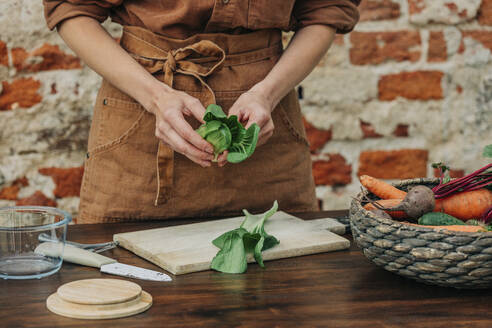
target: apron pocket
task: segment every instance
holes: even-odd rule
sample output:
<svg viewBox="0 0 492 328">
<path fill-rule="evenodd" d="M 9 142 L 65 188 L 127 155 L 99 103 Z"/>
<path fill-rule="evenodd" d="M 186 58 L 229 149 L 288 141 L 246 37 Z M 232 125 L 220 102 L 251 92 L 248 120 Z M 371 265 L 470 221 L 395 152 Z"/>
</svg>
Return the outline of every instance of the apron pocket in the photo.
<svg viewBox="0 0 492 328">
<path fill-rule="evenodd" d="M 114 217 L 123 218 L 138 217 L 137 209 L 152 206 L 155 197 L 157 174 L 156 163 L 158 140 L 154 135 L 155 127 L 155 118 L 138 103 L 108 96 L 104 91 L 95 107 L 94 122 L 96 127 L 93 132 L 95 142 L 93 147 L 88 150 L 85 168 L 84 179 L 82 184 L 80 205 L 81 213 L 87 217 L 102 218 L 106 219 Z M 133 212 L 129 210 L 130 206 L 134 208 Z"/>
<path fill-rule="evenodd" d="M 137 130 L 146 113 L 145 109 L 139 103 L 108 97 L 101 97 L 96 105 L 95 111 L 99 111 L 98 120 L 99 118 L 96 144 L 94 148 L 89 150 L 89 156 L 105 151 L 111 150 L 117 147 L 133 135 Z"/>
<path fill-rule="evenodd" d="M 279 113 L 282 122 L 290 133 L 297 141 L 302 143 L 309 147 L 309 144 L 303 124 L 302 116 L 297 98 L 295 91 L 291 91 L 280 101 L 276 109 Z"/>
</svg>

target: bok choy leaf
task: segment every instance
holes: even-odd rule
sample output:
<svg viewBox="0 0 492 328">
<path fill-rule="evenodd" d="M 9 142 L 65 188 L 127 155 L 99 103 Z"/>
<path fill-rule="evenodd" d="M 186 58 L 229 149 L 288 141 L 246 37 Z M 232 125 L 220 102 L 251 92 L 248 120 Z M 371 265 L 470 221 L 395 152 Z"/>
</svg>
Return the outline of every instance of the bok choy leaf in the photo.
<svg viewBox="0 0 492 328">
<path fill-rule="evenodd" d="M 217 161 L 217 156 L 226 150 L 230 151 L 228 152 L 227 161 L 233 163 L 238 163 L 243 161 L 252 155 L 256 147 L 257 142 L 260 129 L 256 122 L 247 129 L 239 122 L 237 116 L 233 115 L 229 117 L 223 112 L 221 107 L 215 104 L 212 104 L 208 106 L 203 118 L 205 122 L 196 130 L 199 135 L 210 143 L 214 148 L 214 161 Z"/>
<path fill-rule="evenodd" d="M 242 273 L 246 271 L 247 267 L 247 254 L 252 254 L 259 265 L 264 268 L 262 252 L 279 244 L 279 240 L 272 236 L 266 233 L 264 226 L 266 222 L 278 209 L 278 203 L 275 201 L 272 208 L 265 213 L 256 215 L 250 214 L 247 210 L 243 210 L 245 218 L 240 227 L 236 229 L 226 232 L 211 242 L 220 249 L 212 261 L 211 268 L 215 270 L 227 273 Z"/>
</svg>

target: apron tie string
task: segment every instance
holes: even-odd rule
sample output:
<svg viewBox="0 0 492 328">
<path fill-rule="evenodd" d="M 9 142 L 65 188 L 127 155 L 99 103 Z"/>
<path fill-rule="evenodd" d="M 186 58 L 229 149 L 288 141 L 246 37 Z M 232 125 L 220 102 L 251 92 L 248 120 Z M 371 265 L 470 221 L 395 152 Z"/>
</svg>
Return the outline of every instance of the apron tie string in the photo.
<svg viewBox="0 0 492 328">
<path fill-rule="evenodd" d="M 202 86 L 207 90 L 204 101 L 205 106 L 215 103 L 215 96 L 213 91 L 209 85 L 203 79 L 210 75 L 218 69 L 224 62 L 226 58 L 225 51 L 212 41 L 205 40 L 200 41 L 185 47 L 173 50 L 166 51 L 154 46 L 160 55 L 150 58 L 133 54 L 133 57 L 137 59 L 151 74 L 162 72 L 164 73 L 164 81 L 168 86 L 173 87 L 173 79 L 175 74 L 181 74 L 191 76 L 198 80 Z M 209 67 L 191 61 L 197 58 L 208 57 L 217 58 L 217 62 L 213 66 Z"/>
<path fill-rule="evenodd" d="M 132 55 L 152 74 L 160 72 L 164 72 L 164 81 L 169 87 L 173 88 L 173 79 L 175 74 L 182 74 L 191 76 L 198 80 L 207 91 L 204 95 L 204 102 L 206 106 L 215 103 L 215 96 L 213 91 L 209 85 L 203 79 L 210 75 L 222 65 L 226 57 L 225 51 L 216 44 L 208 40 L 203 40 L 179 49 L 166 51 L 156 47 L 149 43 L 159 55 L 152 58 L 144 57 L 137 55 Z M 169 199 L 172 189 L 174 172 L 174 155 L 173 150 L 162 142 L 159 142 L 157 157 L 157 192 L 155 200 L 155 206 L 165 203 Z M 209 67 L 200 65 L 189 60 L 191 55 L 197 55 L 200 57 L 208 57 L 217 58 L 218 60 L 213 66 Z"/>
<path fill-rule="evenodd" d="M 176 62 L 173 55 L 171 51 L 169 51 L 167 57 L 167 59 L 164 65 L 164 71 L 168 72 L 169 68 L 170 69 L 172 73 L 176 72 Z"/>
</svg>

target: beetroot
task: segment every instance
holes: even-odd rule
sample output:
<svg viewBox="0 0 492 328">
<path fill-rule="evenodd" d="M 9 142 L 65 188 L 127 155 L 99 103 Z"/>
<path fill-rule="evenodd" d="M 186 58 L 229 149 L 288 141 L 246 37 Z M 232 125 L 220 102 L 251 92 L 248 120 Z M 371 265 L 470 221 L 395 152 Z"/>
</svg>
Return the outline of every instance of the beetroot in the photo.
<svg viewBox="0 0 492 328">
<path fill-rule="evenodd" d="M 472 173 L 461 178 L 455 179 L 450 181 L 446 183 L 443 183 L 443 172 L 449 168 L 439 163 L 435 166 L 441 169 L 441 173 L 440 184 L 432 189 L 435 195 L 435 198 L 438 199 L 448 197 L 454 194 L 465 191 L 470 191 L 480 189 L 490 185 L 492 185 L 492 170 L 488 170 L 492 168 L 492 163 L 491 163 L 476 171 Z"/>
<path fill-rule="evenodd" d="M 411 218 L 417 219 L 418 218 L 425 214 L 433 211 L 435 207 L 435 200 L 433 191 L 429 188 L 423 185 L 419 185 L 410 189 L 405 198 L 401 201 L 399 205 L 389 208 L 385 208 L 381 206 L 377 202 L 373 202 L 373 205 L 377 208 L 384 211 L 403 211 Z"/>
</svg>

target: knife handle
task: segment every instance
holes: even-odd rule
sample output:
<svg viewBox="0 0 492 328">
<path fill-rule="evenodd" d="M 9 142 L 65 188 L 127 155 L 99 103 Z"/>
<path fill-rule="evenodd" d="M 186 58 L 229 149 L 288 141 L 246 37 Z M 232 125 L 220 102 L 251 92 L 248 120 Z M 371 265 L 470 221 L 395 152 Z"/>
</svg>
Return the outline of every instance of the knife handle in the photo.
<svg viewBox="0 0 492 328">
<path fill-rule="evenodd" d="M 82 265 L 100 268 L 103 265 L 117 262 L 117 261 L 108 257 L 92 252 L 67 244 L 62 248 L 62 243 L 45 242 L 37 246 L 35 252 L 40 253 L 46 256 L 59 257 L 62 249 L 63 249 L 63 257 L 63 261 L 74 263 Z"/>
</svg>

